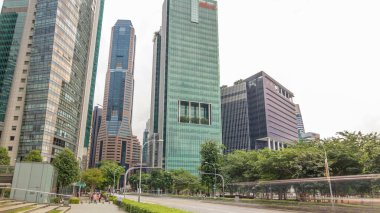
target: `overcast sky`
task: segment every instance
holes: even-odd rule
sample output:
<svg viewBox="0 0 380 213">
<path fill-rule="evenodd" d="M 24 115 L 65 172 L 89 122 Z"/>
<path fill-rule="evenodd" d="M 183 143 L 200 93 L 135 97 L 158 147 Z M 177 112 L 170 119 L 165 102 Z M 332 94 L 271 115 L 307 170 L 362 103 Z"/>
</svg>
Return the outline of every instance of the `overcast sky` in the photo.
<svg viewBox="0 0 380 213">
<path fill-rule="evenodd" d="M 219 0 L 219 25 L 221 85 L 232 85 L 235 80 L 248 77 L 262 70 L 266 72 L 295 94 L 295 102 L 300 104 L 306 130 L 321 133 L 322 138 L 333 136 L 336 132 L 345 130 L 371 132 L 380 131 L 380 101 L 378 84 L 380 86 L 380 0 Z M 145 125 L 149 117 L 151 78 L 152 73 L 153 33 L 158 30 L 161 24 L 161 13 L 163 0 L 106 0 L 95 99 L 95 104 L 102 105 L 105 75 L 107 68 L 111 28 L 118 19 L 131 19 L 135 28 L 137 37 L 135 73 L 135 88 L 133 122 L 133 132 L 141 140 Z"/>
</svg>

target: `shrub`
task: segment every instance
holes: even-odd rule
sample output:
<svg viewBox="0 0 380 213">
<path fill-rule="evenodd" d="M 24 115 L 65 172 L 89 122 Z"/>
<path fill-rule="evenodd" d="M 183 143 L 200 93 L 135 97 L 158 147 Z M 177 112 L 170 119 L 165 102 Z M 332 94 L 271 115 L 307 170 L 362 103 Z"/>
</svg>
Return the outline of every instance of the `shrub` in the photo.
<svg viewBox="0 0 380 213">
<path fill-rule="evenodd" d="M 180 210 L 163 206 L 158 205 L 154 204 L 141 203 L 126 199 L 122 199 L 124 200 L 120 203 L 119 202 L 119 206 L 127 212 L 140 213 L 189 213 L 186 211 Z"/>
<path fill-rule="evenodd" d="M 69 200 L 69 204 L 79 204 L 80 203 L 80 199 L 76 197 L 71 197 Z"/>
<path fill-rule="evenodd" d="M 116 203 L 118 200 L 116 196 L 111 196 L 113 195 L 109 196 L 109 201 L 113 201 L 111 202 Z"/>
</svg>

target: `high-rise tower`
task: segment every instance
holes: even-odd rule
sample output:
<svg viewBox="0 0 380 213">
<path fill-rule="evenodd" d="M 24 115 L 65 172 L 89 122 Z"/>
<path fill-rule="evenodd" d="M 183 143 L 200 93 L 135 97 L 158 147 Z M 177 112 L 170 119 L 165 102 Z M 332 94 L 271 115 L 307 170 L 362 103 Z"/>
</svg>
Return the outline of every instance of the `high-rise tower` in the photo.
<svg viewBox="0 0 380 213">
<path fill-rule="evenodd" d="M 132 135 L 132 117 L 133 103 L 134 81 L 134 66 L 136 38 L 134 28 L 130 20 L 118 20 L 112 30 L 112 34 L 108 69 L 106 77 L 105 93 L 104 98 L 102 120 L 99 135 L 97 141 L 96 164 L 103 160 L 110 160 L 118 162 L 121 166 L 131 166 L 140 161 L 140 144 L 136 136 Z"/>
<path fill-rule="evenodd" d="M 0 86 L 7 92 L 1 94 L 7 96 L 7 102 L 0 104 L 1 113 L 6 105 L 5 117 L 2 119 L 3 125 L 1 140 L 1 146 L 9 147 L 12 165 L 18 152 L 19 159 L 35 148 L 41 150 L 44 161 L 51 161 L 55 155 L 65 148 L 69 148 L 76 153 L 78 157 L 82 157 L 84 144 L 85 126 L 90 98 L 90 88 L 93 75 L 93 64 L 95 53 L 96 36 L 98 31 L 99 17 L 101 11 L 100 0 L 5 0 L 2 10 L 1 30 L 6 30 L 6 34 L 1 33 L 1 42 L 11 49 L 5 55 L 8 60 L 6 75 L 6 84 Z M 7 39 L 12 39 L 11 43 L 3 42 Z M 14 32 L 10 29 L 14 27 Z"/>
<path fill-rule="evenodd" d="M 218 30 L 218 9 L 217 2 L 213 0 L 165 0 L 163 7 L 163 19 L 161 31 L 156 37 L 154 46 L 160 46 L 160 50 L 155 48 L 156 61 L 155 66 L 159 65 L 159 73 L 155 68 L 156 78 L 152 79 L 159 88 L 159 94 L 153 93 L 152 95 L 158 96 L 158 109 L 150 110 L 158 113 L 151 115 L 152 127 L 158 121 L 157 131 L 152 131 L 153 141 L 161 141 L 163 146 L 161 151 L 160 145 L 154 150 L 149 150 L 149 153 L 157 153 L 154 157 L 158 164 L 169 170 L 183 168 L 197 175 L 200 162 L 200 146 L 207 140 L 215 140 L 221 143 L 220 95 L 219 84 L 219 53 Z M 157 107 L 157 103 L 152 101 L 152 107 Z"/>
</svg>

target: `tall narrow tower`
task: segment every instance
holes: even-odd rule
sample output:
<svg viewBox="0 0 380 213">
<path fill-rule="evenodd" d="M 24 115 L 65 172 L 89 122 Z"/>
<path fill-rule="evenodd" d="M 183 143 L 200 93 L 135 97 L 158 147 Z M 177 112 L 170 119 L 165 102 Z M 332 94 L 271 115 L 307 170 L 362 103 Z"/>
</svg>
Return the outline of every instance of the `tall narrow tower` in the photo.
<svg viewBox="0 0 380 213">
<path fill-rule="evenodd" d="M 155 47 L 160 46 L 160 50 L 155 50 L 155 59 L 161 62 L 154 65 L 160 65 L 159 76 L 156 69 L 152 69 L 156 74 L 154 79 L 159 87 L 159 94 L 152 93 L 159 98 L 158 109 L 158 117 L 153 113 L 151 117 L 152 127 L 158 119 L 158 127 L 157 132 L 152 131 L 154 141 L 163 141 L 163 149 L 149 151 L 149 153 L 158 153 L 156 159 L 161 159 L 162 166 L 167 170 L 183 168 L 194 174 L 198 174 L 198 168 L 200 164 L 200 150 L 201 144 L 208 140 L 214 140 L 221 143 L 221 118 L 220 94 L 218 24 L 218 8 L 216 0 L 165 0 L 163 7 L 163 18 L 161 30 L 155 38 Z M 152 107 L 156 107 L 156 103 L 152 97 Z M 154 108 L 151 112 L 157 111 Z"/>
<path fill-rule="evenodd" d="M 104 98 L 102 120 L 99 135 L 97 141 L 96 162 L 98 163 L 103 160 L 110 160 L 118 162 L 121 166 L 130 166 L 139 162 L 140 156 L 140 145 L 136 136 L 132 135 L 132 117 L 133 103 L 134 81 L 134 63 L 136 38 L 134 28 L 130 20 L 118 20 L 112 30 L 112 34 L 108 69 L 106 77 L 105 93 Z"/>
</svg>

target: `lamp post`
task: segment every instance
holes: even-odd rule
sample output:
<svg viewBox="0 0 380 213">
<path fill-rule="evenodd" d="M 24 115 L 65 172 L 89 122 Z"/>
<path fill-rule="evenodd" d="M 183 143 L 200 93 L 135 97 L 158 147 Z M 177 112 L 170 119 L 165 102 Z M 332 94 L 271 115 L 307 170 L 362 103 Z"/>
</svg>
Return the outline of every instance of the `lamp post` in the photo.
<svg viewBox="0 0 380 213">
<path fill-rule="evenodd" d="M 142 171 L 142 162 L 143 158 L 142 157 L 143 153 L 143 149 L 145 145 L 149 143 L 149 141 L 148 141 L 144 143 L 141 148 L 140 153 L 140 167 L 139 182 L 138 197 L 138 202 L 140 202 L 141 192 L 141 187 Z"/>
<path fill-rule="evenodd" d="M 214 197 L 215 199 L 216 195 L 216 168 L 215 164 L 212 164 L 208 162 L 205 162 L 205 164 L 208 164 L 213 166 L 214 168 L 214 183 L 213 190 L 214 192 L 213 191 Z"/>
<path fill-rule="evenodd" d="M 333 209 L 335 207 L 333 195 L 331 182 L 329 170 L 329 166 L 328 162 L 327 153 L 325 148 L 323 142 L 319 143 L 321 144 L 324 151 L 325 157 L 326 174 L 327 181 L 328 181 L 330 193 L 330 198 L 332 205 Z"/>
<path fill-rule="evenodd" d="M 225 189 L 224 191 L 225 188 L 225 184 L 224 177 L 220 174 L 215 174 L 218 176 L 222 179 L 222 188 L 223 198 L 225 193 Z M 212 173 L 208 173 L 201 171 L 200 171 L 200 174 L 203 175 L 216 175 Z"/>
<path fill-rule="evenodd" d="M 111 173 L 112 175 L 113 173 L 113 183 L 112 192 L 115 193 L 115 183 L 116 169 L 118 168 L 113 169 L 115 170 L 111 170 L 107 169 L 107 171 Z"/>
</svg>

